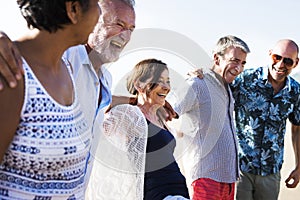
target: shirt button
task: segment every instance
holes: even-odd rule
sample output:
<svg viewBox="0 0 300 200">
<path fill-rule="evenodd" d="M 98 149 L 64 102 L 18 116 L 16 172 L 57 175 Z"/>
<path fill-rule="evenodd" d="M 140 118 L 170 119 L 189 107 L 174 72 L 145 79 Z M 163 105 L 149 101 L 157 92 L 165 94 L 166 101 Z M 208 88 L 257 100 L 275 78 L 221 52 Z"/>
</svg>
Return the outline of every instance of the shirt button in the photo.
<svg viewBox="0 0 300 200">
<path fill-rule="evenodd" d="M 98 86 L 99 84 L 99 82 L 95 82 L 95 86 Z"/>
</svg>

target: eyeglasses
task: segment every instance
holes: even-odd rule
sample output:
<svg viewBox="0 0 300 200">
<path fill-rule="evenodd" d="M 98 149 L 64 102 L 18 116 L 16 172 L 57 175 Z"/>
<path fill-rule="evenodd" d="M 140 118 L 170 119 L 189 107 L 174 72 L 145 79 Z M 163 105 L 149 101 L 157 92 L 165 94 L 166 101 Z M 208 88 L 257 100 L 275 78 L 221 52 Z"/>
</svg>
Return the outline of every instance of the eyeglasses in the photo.
<svg viewBox="0 0 300 200">
<path fill-rule="evenodd" d="M 294 63 L 294 61 L 290 58 L 283 57 L 279 55 L 275 54 L 272 54 L 272 58 L 275 63 L 276 63 L 282 60 L 283 58 L 283 63 L 284 63 L 286 67 L 292 67 Z"/>
</svg>

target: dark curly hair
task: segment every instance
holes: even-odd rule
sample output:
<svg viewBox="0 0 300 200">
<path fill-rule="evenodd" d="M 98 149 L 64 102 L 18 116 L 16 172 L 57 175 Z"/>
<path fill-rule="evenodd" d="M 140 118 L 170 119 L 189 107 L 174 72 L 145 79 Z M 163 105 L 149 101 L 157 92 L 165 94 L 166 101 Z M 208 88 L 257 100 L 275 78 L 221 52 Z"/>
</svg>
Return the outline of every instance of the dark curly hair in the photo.
<svg viewBox="0 0 300 200">
<path fill-rule="evenodd" d="M 65 3 L 66 2 L 70 1 L 74 2 L 78 1 L 82 7 L 84 13 L 89 7 L 89 0 L 17 0 L 21 13 L 27 22 L 27 26 L 30 28 L 36 28 L 40 30 L 45 30 L 51 33 L 55 32 L 59 29 L 63 28 L 63 25 L 71 23 L 67 15 Z"/>
</svg>

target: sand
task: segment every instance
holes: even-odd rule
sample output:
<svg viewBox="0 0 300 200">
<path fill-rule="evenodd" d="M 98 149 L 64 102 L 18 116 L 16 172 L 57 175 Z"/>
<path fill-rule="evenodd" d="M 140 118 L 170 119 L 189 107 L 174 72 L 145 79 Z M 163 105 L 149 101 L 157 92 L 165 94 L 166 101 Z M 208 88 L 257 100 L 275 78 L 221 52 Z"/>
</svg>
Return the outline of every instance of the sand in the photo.
<svg viewBox="0 0 300 200">
<path fill-rule="evenodd" d="M 283 167 L 281 171 L 281 188 L 279 196 L 279 200 L 300 200 L 300 182 L 297 187 L 292 189 L 286 187 L 284 182 L 294 168 L 295 166 L 294 152 L 293 149 L 291 139 L 290 125 L 291 124 L 287 123 L 287 130 L 285 138 L 285 151 Z"/>
</svg>

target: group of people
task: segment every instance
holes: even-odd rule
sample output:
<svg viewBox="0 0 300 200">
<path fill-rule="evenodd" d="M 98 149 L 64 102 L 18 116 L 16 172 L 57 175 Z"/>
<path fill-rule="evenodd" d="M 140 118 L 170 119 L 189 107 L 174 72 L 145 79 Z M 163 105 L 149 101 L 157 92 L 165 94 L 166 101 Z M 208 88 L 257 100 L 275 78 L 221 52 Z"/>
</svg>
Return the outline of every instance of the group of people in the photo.
<svg viewBox="0 0 300 200">
<path fill-rule="evenodd" d="M 291 72 L 298 64 L 298 46 L 294 41 L 287 39 L 279 40 L 269 52 L 270 61 L 268 65 L 264 67 L 244 69 L 247 55 L 250 51 L 246 44 L 238 38 L 230 36 L 220 39 L 214 51 L 213 57 L 214 61 L 213 67 L 209 71 L 198 70 L 193 72 L 200 77 L 191 77 L 186 80 L 187 84 L 180 89 L 173 104 L 175 110 L 181 117 L 180 121 L 184 144 L 191 147 L 183 153 L 183 166 L 188 185 L 191 185 L 193 199 L 233 199 L 236 187 L 236 199 L 278 199 L 281 178 L 280 173 L 283 164 L 284 140 L 287 118 L 291 123 L 291 130 L 293 146 L 295 154 L 295 167 L 285 181 L 287 188 L 295 188 L 299 182 L 300 138 L 299 122 L 300 118 L 299 95 L 299 83 L 289 76 Z M 222 48 L 221 44 L 228 40 L 232 40 L 231 44 Z"/>
<path fill-rule="evenodd" d="M 166 99 L 171 89 L 167 64 L 154 58 L 146 59 L 135 65 L 127 80 L 127 88 L 134 98 L 112 96 L 110 87 L 112 78 L 103 65 L 117 60 L 122 50 L 129 41 L 135 26 L 134 0 L 106 0 L 102 1 L 90 0 L 54 0 L 48 3 L 41 0 L 33 1 L 23 0 L 17 1 L 22 14 L 32 29 L 31 33 L 12 43 L 3 32 L 0 37 L 0 70 L 1 74 L 0 111 L 1 140 L 0 191 L 1 199 L 164 199 L 234 199 L 236 194 L 236 199 L 277 199 L 280 188 L 280 171 L 283 161 L 284 139 L 287 118 L 292 123 L 291 130 L 296 162 L 295 168 L 286 180 L 286 187 L 295 188 L 300 180 L 300 84 L 288 75 L 298 64 L 298 46 L 294 41 L 287 39 L 279 40 L 269 53 L 270 61 L 266 67 L 244 70 L 247 56 L 250 50 L 246 43 L 238 37 L 228 35 L 219 39 L 213 52 L 213 65 L 199 74 L 200 77 L 189 77 L 169 102 L 179 116 L 180 126 L 175 129 L 169 126 L 162 109 L 166 104 Z M 173 154 L 175 148 L 177 135 L 188 149 L 183 156 L 183 169 L 180 169 Z M 114 193 L 109 192 L 113 184 L 126 184 L 126 187 L 122 187 Z M 118 168 L 126 169 L 117 173 L 116 179 L 105 181 Z M 106 155 L 107 151 L 116 146 L 122 150 L 118 153 Z M 125 176 L 117 176 L 123 173 L 130 173 Z M 133 181 L 120 180 L 125 177 Z M 129 103 L 134 105 L 115 105 Z M 106 112 L 113 105 L 110 111 Z"/>
</svg>

